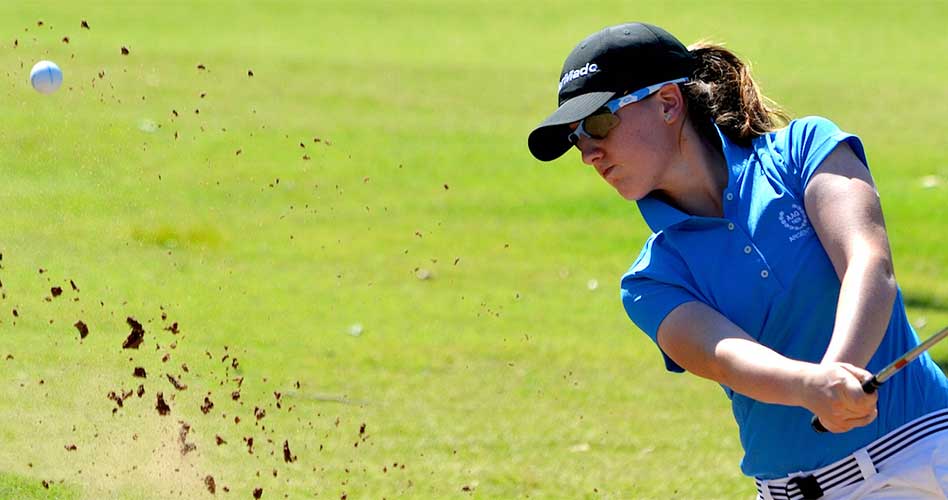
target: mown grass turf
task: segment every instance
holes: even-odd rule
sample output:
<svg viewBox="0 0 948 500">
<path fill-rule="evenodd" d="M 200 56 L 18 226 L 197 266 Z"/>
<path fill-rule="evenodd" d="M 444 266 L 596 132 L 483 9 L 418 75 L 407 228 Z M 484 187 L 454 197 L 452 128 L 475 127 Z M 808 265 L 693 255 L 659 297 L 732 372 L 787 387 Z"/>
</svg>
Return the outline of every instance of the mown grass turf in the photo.
<svg viewBox="0 0 948 500">
<path fill-rule="evenodd" d="M 616 284 L 649 232 L 640 217 L 572 154 L 549 165 L 535 163 L 525 148 L 526 133 L 553 109 L 555 84 L 564 56 L 580 38 L 608 24 L 637 19 L 661 24 L 687 42 L 710 37 L 750 59 L 765 91 L 796 115 L 824 114 L 863 138 L 884 203 L 900 283 L 922 336 L 948 321 L 948 253 L 944 249 L 948 170 L 945 136 L 944 4 L 784 4 L 761 3 L 389 2 L 181 2 L 79 6 L 65 1 L 0 7 L 3 121 L 0 127 L 0 265 L 0 422 L 0 497 L 195 498 L 210 496 L 204 478 L 214 477 L 217 495 L 279 497 L 357 498 L 750 498 L 754 487 L 737 470 L 741 452 L 724 394 L 711 382 L 665 373 L 656 348 L 624 318 Z M 30 66 L 44 57 L 60 63 L 65 86 L 54 96 L 39 96 L 26 83 Z M 138 351 L 122 349 L 131 316 L 144 324 L 146 339 Z M 107 394 L 138 389 L 146 391 L 117 405 Z M 164 417 L 155 408 L 159 390 L 172 408 Z M 91 332 L 81 343 L 75 323 L 82 320 Z M 132 377 L 134 367 L 146 368 L 147 379 Z M 188 384 L 178 392 L 167 373 Z M 283 460 L 286 441 L 296 461 Z"/>
</svg>

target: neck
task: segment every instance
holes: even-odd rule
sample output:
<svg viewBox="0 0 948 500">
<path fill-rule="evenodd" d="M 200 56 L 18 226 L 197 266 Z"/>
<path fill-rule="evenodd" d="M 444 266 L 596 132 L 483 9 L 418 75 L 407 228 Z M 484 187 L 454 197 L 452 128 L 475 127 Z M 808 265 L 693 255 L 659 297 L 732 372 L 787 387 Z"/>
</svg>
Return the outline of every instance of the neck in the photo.
<svg viewBox="0 0 948 500">
<path fill-rule="evenodd" d="M 667 172 L 666 181 L 658 190 L 661 197 L 684 212 L 691 215 L 707 217 L 723 217 L 723 205 L 722 194 L 728 183 L 728 170 L 724 156 L 715 145 L 702 138 L 689 123 L 683 127 L 680 142 L 679 154 Z"/>
</svg>

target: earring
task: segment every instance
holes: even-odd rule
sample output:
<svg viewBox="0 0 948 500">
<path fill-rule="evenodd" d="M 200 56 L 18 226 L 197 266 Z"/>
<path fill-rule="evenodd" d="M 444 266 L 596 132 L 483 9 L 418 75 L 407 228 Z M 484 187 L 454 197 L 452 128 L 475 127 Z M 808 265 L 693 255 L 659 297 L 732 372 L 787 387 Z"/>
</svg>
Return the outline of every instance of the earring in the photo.
<svg viewBox="0 0 948 500">
<path fill-rule="evenodd" d="M 664 119 L 667 123 L 670 119 L 670 113 L 665 113 L 664 115 Z"/>
</svg>

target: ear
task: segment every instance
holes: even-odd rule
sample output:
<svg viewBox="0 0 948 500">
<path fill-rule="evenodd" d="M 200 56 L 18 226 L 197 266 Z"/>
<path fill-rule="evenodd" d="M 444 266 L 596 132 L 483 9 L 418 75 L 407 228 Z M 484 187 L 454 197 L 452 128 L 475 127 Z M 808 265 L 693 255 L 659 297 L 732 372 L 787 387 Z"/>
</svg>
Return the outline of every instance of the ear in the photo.
<svg viewBox="0 0 948 500">
<path fill-rule="evenodd" d="M 685 110 L 685 102 L 684 97 L 680 88 L 677 84 L 667 84 L 660 89 L 655 95 L 655 100 L 662 120 L 667 124 L 671 124 L 679 122 L 683 117 Z"/>
</svg>

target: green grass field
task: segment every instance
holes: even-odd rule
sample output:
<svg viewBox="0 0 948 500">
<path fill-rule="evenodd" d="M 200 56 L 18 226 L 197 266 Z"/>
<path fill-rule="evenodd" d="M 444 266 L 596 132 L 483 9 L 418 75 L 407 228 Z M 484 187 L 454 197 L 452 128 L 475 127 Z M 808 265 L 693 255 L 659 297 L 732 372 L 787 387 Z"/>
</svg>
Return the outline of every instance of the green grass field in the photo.
<svg viewBox="0 0 948 500">
<path fill-rule="evenodd" d="M 750 499 L 754 487 L 738 470 L 741 452 L 726 397 L 712 382 L 666 373 L 656 347 L 625 318 L 617 283 L 649 233 L 633 205 L 623 201 L 573 154 L 548 165 L 534 161 L 526 148 L 526 134 L 553 109 L 560 65 L 577 40 L 604 26 L 634 19 L 659 23 L 688 43 L 704 38 L 721 41 L 751 61 L 763 89 L 796 116 L 822 114 L 862 137 L 883 199 L 899 280 L 921 336 L 948 322 L 948 252 L 945 245 L 948 181 L 945 3 L 784 3 L 503 1 L 302 2 L 33 2 L 0 6 L 0 204 L 0 423 L 0 498 L 251 498 L 258 487 L 264 498 L 523 498 Z M 65 86 L 52 96 L 40 95 L 28 86 L 29 69 L 39 59 L 53 59 L 64 69 Z M 123 349 L 131 316 L 146 332 L 140 349 Z M 172 409 L 166 416 L 155 409 L 158 391 Z M 76 321 L 85 322 L 91 333 L 81 341 Z M 188 386 L 177 391 L 167 374 Z"/>
</svg>

